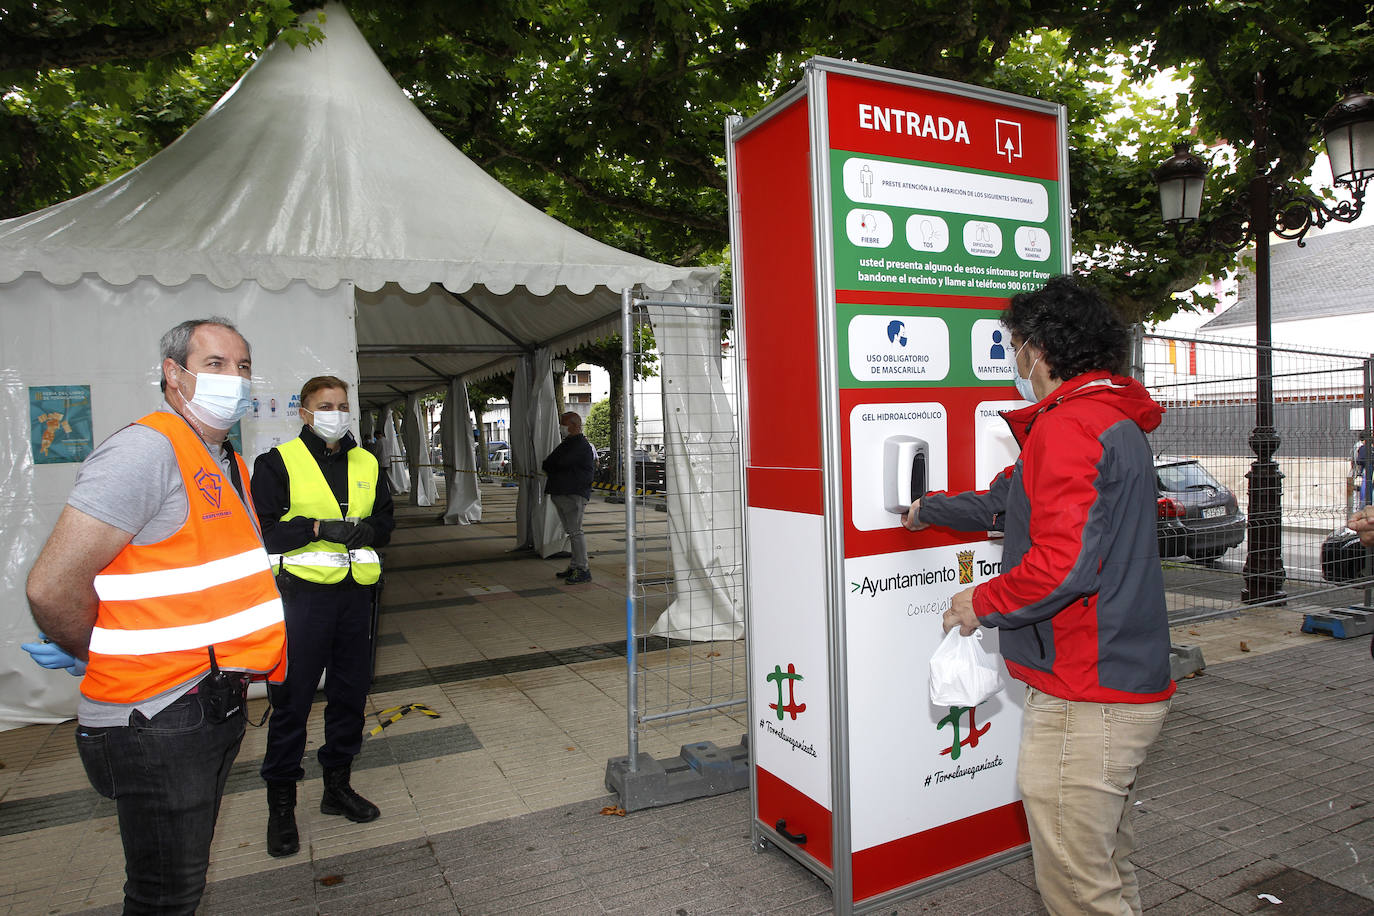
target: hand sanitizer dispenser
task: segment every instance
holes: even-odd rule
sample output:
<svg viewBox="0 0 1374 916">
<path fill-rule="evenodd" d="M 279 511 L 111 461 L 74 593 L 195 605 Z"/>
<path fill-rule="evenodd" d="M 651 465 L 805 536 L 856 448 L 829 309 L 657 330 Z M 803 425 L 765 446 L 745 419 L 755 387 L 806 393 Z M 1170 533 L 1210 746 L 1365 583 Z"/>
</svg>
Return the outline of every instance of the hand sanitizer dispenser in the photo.
<svg viewBox="0 0 1374 916">
<path fill-rule="evenodd" d="M 887 438 L 883 445 L 883 486 L 885 509 L 894 514 L 904 514 L 915 500 L 924 496 L 928 489 L 928 473 L 929 445 L 924 439 L 906 435 L 895 435 Z"/>
</svg>

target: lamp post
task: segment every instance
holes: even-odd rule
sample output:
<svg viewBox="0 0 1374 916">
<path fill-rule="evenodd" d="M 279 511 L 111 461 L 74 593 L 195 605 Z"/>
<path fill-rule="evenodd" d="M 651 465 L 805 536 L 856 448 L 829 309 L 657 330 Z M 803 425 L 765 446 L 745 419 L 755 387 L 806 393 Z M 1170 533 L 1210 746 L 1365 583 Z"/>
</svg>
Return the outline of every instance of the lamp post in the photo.
<svg viewBox="0 0 1374 916">
<path fill-rule="evenodd" d="M 1282 474 L 1273 458 L 1281 442 L 1274 426 L 1269 243 L 1271 234 L 1302 244 L 1308 230 L 1334 221 L 1352 222 L 1361 216 L 1366 188 L 1374 172 L 1374 97 L 1350 89 L 1321 122 L 1335 183 L 1350 188 L 1352 199 L 1331 205 L 1312 195 L 1297 193 L 1275 177 L 1268 155 L 1268 111 L 1263 74 L 1256 74 L 1253 111 L 1255 176 L 1232 208 L 1209 221 L 1199 233 L 1185 234 L 1188 225 L 1198 221 L 1207 163 L 1188 152 L 1187 143 L 1175 144 L 1175 154 L 1155 170 L 1163 219 L 1178 234 L 1180 250 L 1190 254 L 1208 250 L 1238 251 L 1252 241 L 1255 247 L 1256 423 L 1248 441 L 1254 455 L 1248 478 L 1247 548 L 1242 599 L 1245 603 L 1282 602 L 1286 574 L 1282 559 Z"/>
</svg>

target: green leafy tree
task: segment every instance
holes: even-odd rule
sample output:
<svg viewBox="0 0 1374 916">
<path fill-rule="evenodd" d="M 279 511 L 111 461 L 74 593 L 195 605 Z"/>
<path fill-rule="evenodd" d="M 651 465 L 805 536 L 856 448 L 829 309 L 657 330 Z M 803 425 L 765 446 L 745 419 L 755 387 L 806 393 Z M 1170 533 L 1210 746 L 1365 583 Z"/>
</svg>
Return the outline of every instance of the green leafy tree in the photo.
<svg viewBox="0 0 1374 916">
<path fill-rule="evenodd" d="M 594 403 L 585 421 L 583 430 L 584 434 L 598 450 L 605 450 L 610 448 L 613 431 L 609 399 L 602 399 Z"/>
<path fill-rule="evenodd" d="M 320 32 L 293 28 L 298 15 L 288 0 L 255 0 L 251 2 L 193 2 L 182 0 L 88 0 L 84 2 L 18 4 L 0 12 L 0 217 L 17 215 L 76 195 L 122 174 L 180 136 L 246 71 L 262 48 L 279 33 L 289 42 L 316 40 Z"/>
<path fill-rule="evenodd" d="M 1171 296 L 1232 262 L 1222 255 L 1184 257 L 1159 224 L 1149 172 L 1182 134 L 1249 147 L 1253 74 L 1264 70 L 1270 88 L 1273 159 L 1281 176 L 1301 178 L 1313 163 L 1315 124 L 1344 82 L 1369 78 L 1374 52 L 1374 7 L 1368 1 L 1224 0 L 1108 0 L 1092 5 L 931 0 L 836 0 L 820 5 L 802 0 L 563 0 L 457 4 L 441 0 L 349 0 L 347 7 L 391 73 L 429 120 L 477 162 L 530 203 L 599 240 L 662 262 L 712 265 L 725 260 L 728 240 L 723 126 L 727 115 L 753 113 L 802 76 L 802 62 L 815 55 L 852 59 L 1061 102 L 1068 108 L 1074 262 L 1130 317 L 1161 316 L 1179 306 Z M 192 123 L 307 4 L 288 0 L 83 0 L 65 3 L 37 2 L 0 13 L 0 215 L 14 215 L 85 191 L 145 159 Z M 1193 79 L 1190 87 L 1168 102 L 1142 97 L 1127 83 L 1169 67 Z M 1242 155 L 1239 169 L 1213 177 L 1209 212 L 1233 201 L 1254 166 Z M 286 41 L 310 41 L 319 36 L 289 29 Z"/>
<path fill-rule="evenodd" d="M 1172 67 L 1191 78 L 1190 86 L 1165 107 L 1135 108 L 1153 120 L 1152 129 L 1124 139 L 1137 143 L 1139 162 L 1152 165 L 1169 156 L 1169 144 L 1180 138 L 1194 141 L 1198 151 L 1225 143 L 1240 151 L 1234 166 L 1216 169 L 1209 175 L 1202 222 L 1225 217 L 1256 172 L 1256 74 L 1264 74 L 1268 141 L 1263 161 L 1277 179 L 1299 190 L 1319 151 L 1319 121 L 1348 84 L 1374 88 L 1374 4 L 1364 0 L 1325 0 L 1315 3 L 1227 0 L 1221 3 L 1106 0 L 1066 23 L 1077 57 L 1100 56 L 1103 49 L 1119 48 L 1128 78 L 1143 79 Z M 1104 172 L 1085 187 L 1100 203 L 1093 226 L 1101 232 L 1091 239 L 1103 249 L 1113 233 L 1138 240 L 1126 263 L 1111 266 L 1118 291 L 1139 300 L 1139 313 L 1165 318 L 1175 307 L 1210 308 L 1216 303 L 1207 295 L 1184 302 L 1159 297 L 1186 289 L 1198 279 L 1236 265 L 1234 257 L 1225 253 L 1183 254 L 1172 235 L 1163 230 L 1156 211 L 1132 207 L 1113 188 L 1118 174 Z M 1123 223 L 1139 219 L 1155 233 L 1130 233 Z M 1128 170 L 1126 177 L 1142 182 L 1141 169 Z"/>
</svg>

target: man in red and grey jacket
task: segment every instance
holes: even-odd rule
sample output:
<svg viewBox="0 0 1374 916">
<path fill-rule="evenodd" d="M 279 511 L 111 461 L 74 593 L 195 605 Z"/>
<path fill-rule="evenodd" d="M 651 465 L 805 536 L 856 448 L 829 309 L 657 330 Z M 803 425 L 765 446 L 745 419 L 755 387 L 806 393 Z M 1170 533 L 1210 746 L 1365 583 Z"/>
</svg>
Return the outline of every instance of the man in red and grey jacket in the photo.
<svg viewBox="0 0 1374 916">
<path fill-rule="evenodd" d="M 1137 880 L 1128 857 L 1134 846 L 1130 816 L 1137 770 L 1162 727 L 1175 687 L 1170 678 L 1170 639 L 1157 540 L 1157 495 L 1151 450 L 1145 434 L 1160 423 L 1163 410 L 1137 381 L 1117 375 L 1128 355 L 1129 331 L 1096 292 L 1066 277 L 1055 277 L 1042 290 L 1015 296 L 1001 318 L 1010 333 L 1018 390 L 1033 405 L 1003 413 L 1021 447 L 1021 456 L 983 491 L 929 495 L 914 503 L 903 521 L 912 531 L 934 524 L 964 531 L 1003 529 L 1003 573 L 955 595 L 943 621 L 946 631 L 957 625 L 966 636 L 980 625 L 999 628 L 1001 649 L 1009 672 L 1027 685 L 1018 777 L 1030 830 L 1038 888 L 1050 913 L 1141 913 Z"/>
</svg>

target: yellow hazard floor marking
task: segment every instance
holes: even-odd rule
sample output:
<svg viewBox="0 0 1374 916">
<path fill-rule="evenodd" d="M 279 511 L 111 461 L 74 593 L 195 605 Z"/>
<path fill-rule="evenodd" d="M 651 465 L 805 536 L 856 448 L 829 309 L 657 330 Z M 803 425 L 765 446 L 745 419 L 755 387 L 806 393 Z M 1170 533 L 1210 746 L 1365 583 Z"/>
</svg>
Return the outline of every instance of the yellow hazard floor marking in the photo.
<svg viewBox="0 0 1374 916">
<path fill-rule="evenodd" d="M 439 714 L 424 704 L 413 703 L 381 710 L 378 714 L 379 724 L 369 731 L 369 736 L 374 737 L 382 733 L 384 729 L 398 721 L 412 711 L 417 711 L 428 717 L 440 717 Z"/>
</svg>

